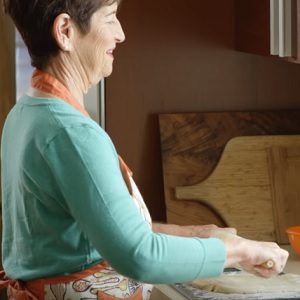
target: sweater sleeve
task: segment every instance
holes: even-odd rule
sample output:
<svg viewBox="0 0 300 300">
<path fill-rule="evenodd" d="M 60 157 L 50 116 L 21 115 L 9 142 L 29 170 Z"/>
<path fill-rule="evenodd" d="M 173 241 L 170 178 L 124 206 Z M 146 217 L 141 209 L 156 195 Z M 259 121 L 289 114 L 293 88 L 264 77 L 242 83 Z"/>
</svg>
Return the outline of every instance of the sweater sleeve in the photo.
<svg viewBox="0 0 300 300">
<path fill-rule="evenodd" d="M 105 133 L 89 126 L 78 126 L 64 129 L 51 140 L 44 151 L 44 156 L 56 179 L 62 194 L 61 204 L 68 210 L 74 219 L 105 260 L 120 273 L 139 281 L 153 283 L 165 283 L 186 282 L 202 277 L 211 277 L 219 275 L 223 270 L 226 254 L 224 244 L 217 239 L 186 238 L 154 233 L 144 221 L 137 209 L 127 189 L 120 170 L 117 154 L 111 141 Z"/>
</svg>

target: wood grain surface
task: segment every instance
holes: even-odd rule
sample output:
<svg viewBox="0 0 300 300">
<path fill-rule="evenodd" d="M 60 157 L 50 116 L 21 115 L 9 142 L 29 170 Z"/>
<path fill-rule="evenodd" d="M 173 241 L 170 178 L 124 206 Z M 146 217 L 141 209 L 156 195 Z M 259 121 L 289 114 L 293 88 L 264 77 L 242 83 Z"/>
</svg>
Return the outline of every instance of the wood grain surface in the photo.
<svg viewBox="0 0 300 300">
<path fill-rule="evenodd" d="M 183 225 L 190 224 L 206 224 L 213 223 L 222 226 L 227 225 L 223 217 L 216 213 L 208 206 L 196 200 L 186 201 L 176 198 L 174 189 L 178 186 L 194 185 L 205 180 L 213 171 L 216 167 L 227 142 L 234 137 L 245 136 L 274 135 L 288 135 L 300 133 L 300 111 L 279 111 L 275 112 L 218 112 L 196 113 L 174 114 L 161 114 L 159 118 L 162 156 L 165 200 L 167 209 L 167 222 Z"/>
<path fill-rule="evenodd" d="M 297 142 L 289 146 L 287 141 L 286 145 L 273 147 L 268 149 L 268 162 L 271 188 L 272 194 L 273 212 L 275 223 L 276 237 L 277 243 L 284 244 L 288 243 L 288 238 L 286 233 L 286 229 L 291 226 L 300 225 L 300 186 L 299 182 L 300 176 L 300 148 Z"/>
<path fill-rule="evenodd" d="M 296 221 L 300 214 L 300 206 L 293 203 L 300 194 L 300 185 L 290 184 L 290 179 L 297 174 L 300 175 L 300 166 L 294 163 L 299 157 L 294 149 L 300 149 L 300 134 L 291 136 L 259 136 L 234 138 L 228 142 L 217 166 L 209 177 L 196 185 L 180 187 L 176 187 L 176 198 L 181 199 L 193 199 L 203 202 L 218 212 L 229 226 L 237 228 L 240 235 L 250 239 L 272 241 L 288 243 L 285 229 Z M 278 153 L 278 149 L 282 149 L 280 157 L 273 155 L 271 160 L 269 157 L 271 153 Z M 288 159 L 291 167 L 285 167 Z"/>
</svg>

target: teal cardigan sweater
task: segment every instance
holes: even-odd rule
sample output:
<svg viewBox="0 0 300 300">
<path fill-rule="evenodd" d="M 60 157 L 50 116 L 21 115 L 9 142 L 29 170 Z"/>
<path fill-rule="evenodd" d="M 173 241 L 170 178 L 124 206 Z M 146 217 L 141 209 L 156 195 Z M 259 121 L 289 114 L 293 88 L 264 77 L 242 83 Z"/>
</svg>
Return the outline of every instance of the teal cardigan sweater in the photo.
<svg viewBox="0 0 300 300">
<path fill-rule="evenodd" d="M 1 147 L 2 195 L 3 234 L 2 248 L 4 268 L 8 276 L 14 279 L 29 280 L 44 277 L 67 274 L 85 269 L 101 261 L 105 260 L 120 273 L 139 281 L 153 283 L 170 283 L 190 281 L 197 278 L 217 276 L 222 272 L 226 255 L 224 245 L 219 239 L 208 239 L 179 237 L 152 232 L 139 213 L 128 191 L 120 171 L 117 153 L 111 140 L 98 124 L 83 115 L 67 103 L 59 99 L 35 98 L 24 95 L 8 115 L 3 131 Z"/>
</svg>

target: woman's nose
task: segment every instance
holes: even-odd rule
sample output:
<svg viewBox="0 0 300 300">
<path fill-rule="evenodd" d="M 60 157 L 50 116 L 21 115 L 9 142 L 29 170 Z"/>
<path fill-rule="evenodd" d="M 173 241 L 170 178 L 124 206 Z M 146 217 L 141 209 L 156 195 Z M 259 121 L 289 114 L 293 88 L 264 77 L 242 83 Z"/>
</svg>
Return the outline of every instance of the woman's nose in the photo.
<svg viewBox="0 0 300 300">
<path fill-rule="evenodd" d="M 118 27 L 116 33 L 116 41 L 119 43 L 121 43 L 125 41 L 125 35 L 122 27 L 119 21 L 118 23 Z"/>
</svg>

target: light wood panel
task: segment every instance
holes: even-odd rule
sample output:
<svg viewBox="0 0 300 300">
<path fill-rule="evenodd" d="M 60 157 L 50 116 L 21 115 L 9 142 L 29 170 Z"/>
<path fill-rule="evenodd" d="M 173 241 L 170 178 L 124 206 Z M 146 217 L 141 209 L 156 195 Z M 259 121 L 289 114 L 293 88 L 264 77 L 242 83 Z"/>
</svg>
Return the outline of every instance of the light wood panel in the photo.
<svg viewBox="0 0 300 300">
<path fill-rule="evenodd" d="M 200 201 L 211 207 L 221 215 L 229 226 L 237 228 L 239 234 L 250 239 L 272 241 L 283 243 L 289 243 L 285 231 L 288 226 L 296 225 L 300 214 L 300 207 L 298 203 L 300 192 L 300 185 L 295 183 L 300 177 L 300 159 L 298 151 L 300 147 L 300 135 L 294 136 L 272 136 L 238 137 L 229 141 L 216 168 L 210 176 L 202 182 L 192 186 L 176 187 L 176 198 L 181 199 L 192 199 Z M 273 154 L 270 160 L 269 155 Z"/>
<path fill-rule="evenodd" d="M 300 177 L 300 148 L 296 143 L 289 146 L 287 142 L 285 145 L 273 147 L 268 150 L 268 157 L 269 173 L 271 181 L 271 185 L 273 206 L 273 212 L 275 220 L 275 228 L 278 243 L 288 243 L 288 237 L 287 239 L 286 229 L 291 226 L 300 225 L 300 187 L 299 183 Z"/>
<path fill-rule="evenodd" d="M 201 202 L 196 200 L 178 199 L 175 194 L 175 188 L 179 186 L 190 186 L 205 181 L 213 172 L 217 167 L 226 144 L 233 138 L 247 136 L 282 135 L 296 135 L 300 134 L 300 111 L 293 111 L 259 112 L 222 112 L 200 113 L 176 114 L 162 114 L 159 118 L 160 122 L 161 144 L 163 163 L 164 187 L 167 210 L 167 222 L 184 225 L 191 224 L 202 224 L 213 223 L 223 226 L 227 224 L 225 218 L 221 216 L 221 212 L 217 212 Z M 268 160 L 268 167 L 264 159 L 264 178 L 267 178 L 271 156 Z M 239 182 L 244 178 L 238 178 L 236 176 L 232 177 Z M 270 190 L 270 184 L 276 184 L 273 179 L 268 184 Z M 273 209 L 269 203 L 269 216 Z M 292 202 L 292 208 L 296 207 L 299 204 Z M 247 161 L 247 157 L 244 157 L 244 162 L 249 165 Z M 293 153 L 294 149 L 290 149 L 288 153 Z M 273 160 L 278 166 L 278 159 Z M 273 237 L 275 231 L 273 226 Z M 262 167 L 258 166 L 258 170 Z M 257 180 L 254 176 L 253 180 Z"/>
</svg>

